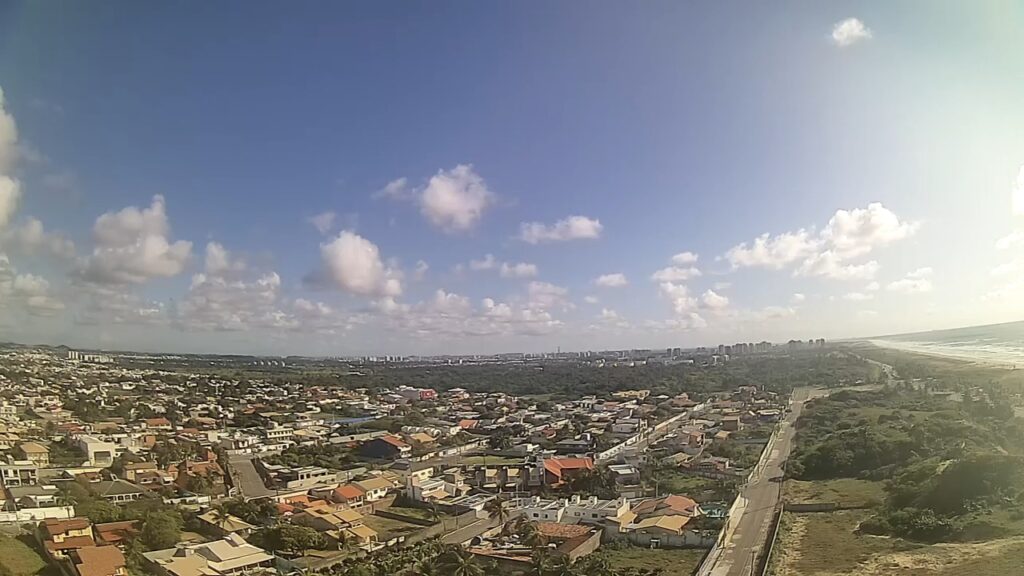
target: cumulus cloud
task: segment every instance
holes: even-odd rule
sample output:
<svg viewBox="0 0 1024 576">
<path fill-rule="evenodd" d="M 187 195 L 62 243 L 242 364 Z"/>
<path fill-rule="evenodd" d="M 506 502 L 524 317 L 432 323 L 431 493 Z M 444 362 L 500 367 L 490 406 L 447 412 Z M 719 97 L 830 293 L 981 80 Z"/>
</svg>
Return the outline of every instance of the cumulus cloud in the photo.
<svg viewBox="0 0 1024 576">
<path fill-rule="evenodd" d="M 997 250 L 1004 251 L 1024 247 L 1024 230 L 1016 230 L 1001 238 L 996 242 L 995 246 Z"/>
<path fill-rule="evenodd" d="M 34 316 L 51 316 L 65 309 L 65 304 L 51 293 L 50 283 L 43 277 L 29 273 L 19 274 L 11 264 L 7 255 L 0 252 L 0 309 L 9 307 L 16 308 Z"/>
<path fill-rule="evenodd" d="M 625 275 L 621 273 L 611 273 L 602 275 L 594 279 L 593 283 L 598 286 L 612 288 L 624 287 L 624 286 L 628 285 L 628 281 Z"/>
<path fill-rule="evenodd" d="M 702 302 L 705 307 L 714 311 L 720 311 L 726 309 L 729 304 L 729 299 L 725 296 L 721 295 L 710 289 L 708 289 L 703 294 L 701 298 Z"/>
<path fill-rule="evenodd" d="M 75 257 L 76 249 L 72 241 L 60 234 L 46 231 L 42 222 L 35 218 L 30 217 L 20 225 L 12 228 L 3 235 L 3 243 L 9 250 L 29 255 L 46 254 L 61 260 L 71 260 Z"/>
<path fill-rule="evenodd" d="M 687 286 L 666 281 L 658 284 L 660 294 L 671 303 L 673 309 L 676 314 L 681 315 L 687 314 L 696 310 L 698 306 L 698 302 L 696 298 L 691 295 Z"/>
<path fill-rule="evenodd" d="M 798 304 L 803 303 L 806 299 L 805 295 L 801 293 L 794 293 L 789 300 L 793 304 Z"/>
<path fill-rule="evenodd" d="M 591 295 L 586 295 L 583 299 L 585 303 L 593 305 L 599 303 L 599 298 L 595 296 Z"/>
<path fill-rule="evenodd" d="M 477 271 L 491 270 L 496 268 L 500 265 L 492 254 L 486 254 L 484 258 L 479 260 L 471 260 L 468 267 L 472 270 Z"/>
<path fill-rule="evenodd" d="M 931 291 L 933 287 L 932 283 L 928 277 L 933 273 L 931 268 L 925 267 L 910 272 L 902 279 L 889 283 L 886 287 L 887 290 L 907 294 L 922 293 Z"/>
<path fill-rule="evenodd" d="M 699 258 L 698 254 L 689 251 L 685 251 L 674 255 L 671 259 L 672 263 L 679 266 L 688 266 L 696 264 Z"/>
<path fill-rule="evenodd" d="M 545 310 L 557 307 L 568 307 L 568 291 L 566 288 L 545 282 L 539 281 L 531 281 L 528 286 L 527 290 L 528 296 L 528 307 L 532 309 Z"/>
<path fill-rule="evenodd" d="M 494 194 L 489 191 L 483 179 L 475 173 L 471 165 L 459 165 L 448 171 L 442 170 L 432 177 L 419 197 L 421 212 L 433 225 L 449 233 L 463 232 L 472 228 L 480 221 L 484 212 L 494 201 Z"/>
<path fill-rule="evenodd" d="M 17 208 L 21 195 L 20 182 L 0 173 L 0 231 L 4 230 L 10 222 Z"/>
<path fill-rule="evenodd" d="M 80 272 L 82 277 L 91 282 L 102 284 L 140 284 L 157 277 L 172 277 L 182 272 L 190 259 L 192 243 L 182 240 L 171 242 L 168 238 L 170 228 L 166 214 L 164 198 L 158 195 L 153 197 L 151 204 L 148 208 L 127 207 L 118 212 L 105 213 L 96 220 L 93 230 L 95 246 Z"/>
<path fill-rule="evenodd" d="M 856 18 L 848 18 L 834 24 L 831 36 L 833 42 L 836 46 L 845 47 L 852 45 L 860 41 L 866 40 L 872 38 L 872 31 L 866 27 L 862 21 Z"/>
<path fill-rule="evenodd" d="M 308 219 L 309 223 L 322 234 L 325 235 L 329 233 L 334 227 L 337 216 L 335 212 L 331 211 L 327 211 L 313 216 Z"/>
<path fill-rule="evenodd" d="M 2 88 L 0 88 L 0 174 L 6 174 L 14 167 L 15 161 L 18 155 L 18 132 L 15 120 L 11 114 L 6 110 L 6 103 L 4 93 Z"/>
<path fill-rule="evenodd" d="M 683 282 L 702 275 L 699 269 L 692 267 L 671 266 L 659 270 L 652 274 L 651 279 L 657 282 Z"/>
<path fill-rule="evenodd" d="M 849 292 L 844 295 L 843 299 L 851 301 L 867 301 L 873 299 L 873 294 L 860 292 Z"/>
<path fill-rule="evenodd" d="M 725 256 L 734 269 L 745 267 L 762 267 L 772 269 L 782 269 L 798 263 L 793 274 L 841 279 L 871 279 L 876 273 L 879 265 L 874 261 L 858 263 L 850 261 L 866 256 L 876 249 L 913 235 L 919 227 L 919 223 L 902 221 L 892 212 L 879 203 L 871 203 L 867 207 L 850 210 L 837 210 L 820 233 L 805 229 L 775 235 L 763 234 L 750 243 L 742 243 L 728 250 Z"/>
<path fill-rule="evenodd" d="M 370 241 L 350 231 L 342 231 L 332 242 L 320 244 L 321 260 L 330 280 L 339 288 L 357 295 L 381 297 L 395 297 L 401 294 L 402 288 L 399 272 L 393 268 L 387 267 L 381 259 L 378 247 Z"/>
<path fill-rule="evenodd" d="M 411 195 L 411 191 L 409 187 L 407 178 L 401 177 L 389 182 L 381 189 L 375 192 L 372 196 L 375 198 L 402 199 L 408 199 Z"/>
<path fill-rule="evenodd" d="M 507 278 L 528 278 L 537 276 L 538 272 L 538 269 L 536 265 L 531 263 L 522 262 L 513 264 L 507 263 L 502 263 L 500 269 L 500 276 Z"/>
<path fill-rule="evenodd" d="M 209 242 L 206 247 L 205 256 L 205 272 L 210 275 L 222 275 L 244 271 L 246 267 L 245 262 L 232 256 L 220 243 L 214 242 Z"/>
<path fill-rule="evenodd" d="M 573 215 L 558 221 L 553 225 L 547 225 L 541 222 L 521 223 L 519 238 L 523 241 L 532 244 L 587 239 L 596 239 L 600 237 L 603 227 L 599 220 L 579 215 Z"/>
</svg>

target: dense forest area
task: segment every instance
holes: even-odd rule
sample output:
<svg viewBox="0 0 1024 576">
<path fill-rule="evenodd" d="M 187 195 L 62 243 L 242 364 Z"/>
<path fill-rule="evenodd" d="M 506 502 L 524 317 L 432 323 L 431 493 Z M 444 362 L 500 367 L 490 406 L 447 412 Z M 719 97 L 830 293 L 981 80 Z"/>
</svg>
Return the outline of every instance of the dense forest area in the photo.
<svg viewBox="0 0 1024 576">
<path fill-rule="evenodd" d="M 810 403 L 798 422 L 798 445 L 788 465 L 788 475 L 799 480 L 854 478 L 885 481 L 886 501 L 880 512 L 860 525 L 861 532 L 893 535 L 926 542 L 985 539 L 1024 531 L 1024 421 L 1015 417 L 1008 399 L 997 390 L 971 389 L 954 396 L 921 386 L 885 387 L 881 391 L 867 392 L 842 391 Z"/>
<path fill-rule="evenodd" d="M 879 377 L 879 369 L 850 354 L 826 349 L 787 354 L 738 357 L 726 363 L 714 366 L 650 363 L 631 365 L 598 365 L 560 361 L 546 361 L 483 365 L 385 366 L 346 371 L 311 371 L 287 374 L 268 373 L 258 376 L 283 384 L 300 383 L 317 386 L 338 386 L 376 390 L 404 385 L 447 390 L 453 388 L 464 388 L 473 392 L 499 391 L 519 395 L 550 395 L 554 398 L 578 398 L 583 395 L 606 395 L 614 391 L 630 389 L 650 389 L 653 394 L 675 395 L 681 392 L 703 394 L 732 389 L 744 385 L 754 385 L 782 393 L 803 385 L 832 386 L 862 381 L 875 382 Z M 255 378 L 256 374 L 247 371 L 234 373 L 232 377 L 238 379 Z"/>
</svg>

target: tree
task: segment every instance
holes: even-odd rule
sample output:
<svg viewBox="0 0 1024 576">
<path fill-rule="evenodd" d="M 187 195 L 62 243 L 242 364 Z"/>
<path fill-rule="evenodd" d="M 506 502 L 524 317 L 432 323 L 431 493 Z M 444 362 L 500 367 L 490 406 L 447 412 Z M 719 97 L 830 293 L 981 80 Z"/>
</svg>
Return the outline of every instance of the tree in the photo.
<svg viewBox="0 0 1024 576">
<path fill-rule="evenodd" d="M 531 557 L 531 564 L 528 574 L 531 576 L 549 576 L 553 563 L 550 553 L 547 549 L 542 548 L 534 551 Z"/>
<path fill-rule="evenodd" d="M 181 520 L 178 514 L 168 511 L 151 512 L 145 519 L 143 528 L 140 534 L 140 541 L 150 550 L 159 550 L 173 547 L 180 540 Z"/>
<path fill-rule="evenodd" d="M 490 501 L 485 505 L 485 509 L 491 518 L 497 518 L 500 525 L 506 524 L 509 514 L 506 504 L 506 500 L 500 496 L 498 497 Z"/>
<path fill-rule="evenodd" d="M 455 548 L 444 554 L 439 561 L 439 566 L 445 574 L 452 576 L 483 576 L 485 570 L 476 562 L 473 554 L 461 548 Z"/>
<path fill-rule="evenodd" d="M 520 529 L 519 535 L 525 545 L 534 548 L 545 547 L 548 541 L 535 522 L 526 522 Z"/>
</svg>

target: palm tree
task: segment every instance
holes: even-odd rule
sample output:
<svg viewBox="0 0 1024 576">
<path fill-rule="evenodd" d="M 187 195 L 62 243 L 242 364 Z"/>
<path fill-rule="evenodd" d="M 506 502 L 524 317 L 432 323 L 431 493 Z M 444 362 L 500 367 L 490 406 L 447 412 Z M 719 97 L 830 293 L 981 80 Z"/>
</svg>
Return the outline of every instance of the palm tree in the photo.
<svg viewBox="0 0 1024 576">
<path fill-rule="evenodd" d="M 224 503 L 217 503 L 211 508 L 213 523 L 223 531 L 225 531 L 225 527 L 230 519 L 230 515 Z"/>
<path fill-rule="evenodd" d="M 74 507 L 77 503 L 77 499 L 67 488 L 62 486 L 59 491 L 58 495 L 56 497 L 56 502 L 59 506 L 70 507 Z M 68 519 L 72 516 L 74 512 L 69 510 L 68 515 Z"/>
<path fill-rule="evenodd" d="M 503 497 L 499 496 L 498 497 L 490 501 L 485 505 L 485 509 L 491 518 L 497 518 L 501 526 L 508 521 L 509 513 L 506 505 L 506 501 Z"/>
<path fill-rule="evenodd" d="M 474 555 L 460 547 L 449 551 L 442 556 L 440 560 L 440 566 L 445 574 L 452 576 L 483 576 L 484 572 L 482 567 L 476 563 Z"/>
<path fill-rule="evenodd" d="M 531 564 L 529 572 L 528 571 L 529 576 L 550 576 L 550 572 L 552 567 L 552 561 L 550 553 L 547 549 L 538 549 L 533 552 L 531 559 Z"/>
<path fill-rule="evenodd" d="M 537 524 L 533 522 L 527 522 L 522 528 L 519 534 L 524 544 L 532 548 L 537 548 L 546 546 L 547 540 L 545 536 L 541 532 Z"/>
</svg>

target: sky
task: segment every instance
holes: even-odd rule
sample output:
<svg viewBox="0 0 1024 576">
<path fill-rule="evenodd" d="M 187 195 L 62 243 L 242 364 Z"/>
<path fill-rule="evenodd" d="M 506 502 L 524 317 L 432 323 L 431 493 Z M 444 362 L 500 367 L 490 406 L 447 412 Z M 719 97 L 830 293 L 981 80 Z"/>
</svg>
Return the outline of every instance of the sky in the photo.
<svg viewBox="0 0 1024 576">
<path fill-rule="evenodd" d="M 139 351 L 322 355 L 451 354 L 684 347 L 746 341 L 859 337 L 1024 319 L 1024 7 L 1018 2 L 780 2 L 772 3 L 588 2 L 137 2 L 72 3 L 0 1 L 0 340 Z"/>
</svg>

